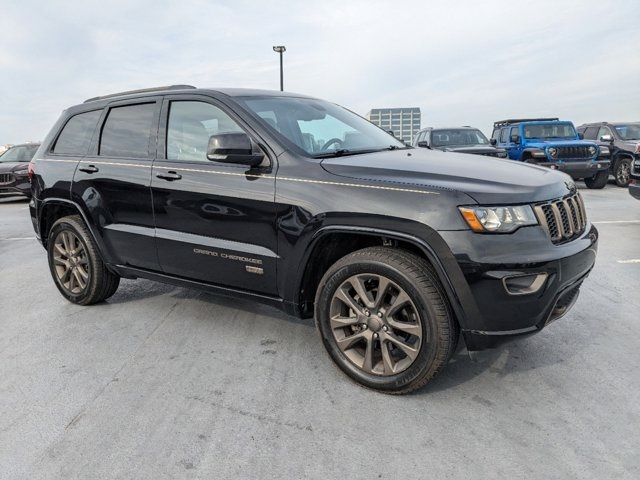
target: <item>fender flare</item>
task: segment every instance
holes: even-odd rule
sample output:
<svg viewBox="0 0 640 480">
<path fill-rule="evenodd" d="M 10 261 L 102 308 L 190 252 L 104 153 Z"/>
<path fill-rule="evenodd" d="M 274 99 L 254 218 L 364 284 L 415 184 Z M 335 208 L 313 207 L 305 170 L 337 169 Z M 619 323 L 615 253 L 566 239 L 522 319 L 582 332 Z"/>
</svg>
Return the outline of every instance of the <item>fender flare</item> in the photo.
<svg viewBox="0 0 640 480">
<path fill-rule="evenodd" d="M 64 204 L 73 207 L 82 218 L 98 248 L 100 254 L 105 261 L 109 264 L 104 254 L 105 251 L 104 244 L 101 237 L 96 234 L 95 226 L 89 221 L 87 216 L 79 204 L 71 200 L 57 197 L 50 197 L 40 201 L 42 202 L 38 209 L 38 226 L 43 245 L 46 247 L 46 243 L 47 239 L 42 236 L 42 213 L 45 207 L 50 204 Z"/>
<path fill-rule="evenodd" d="M 371 227 L 366 227 L 347 225 L 331 225 L 320 228 L 316 231 L 310 241 L 301 259 L 302 268 L 296 279 L 297 296 L 294 303 L 299 304 L 299 287 L 302 283 L 306 269 L 312 253 L 319 240 L 326 235 L 332 233 L 354 233 L 395 239 L 409 243 L 417 247 L 425 256 L 434 268 L 439 280 L 443 287 L 455 316 L 463 330 L 470 324 L 470 319 L 478 318 L 480 314 L 467 281 L 453 254 L 444 240 L 440 237 L 436 231 L 424 225 L 427 229 L 427 239 L 420 238 L 414 235 L 402 232 Z"/>
</svg>

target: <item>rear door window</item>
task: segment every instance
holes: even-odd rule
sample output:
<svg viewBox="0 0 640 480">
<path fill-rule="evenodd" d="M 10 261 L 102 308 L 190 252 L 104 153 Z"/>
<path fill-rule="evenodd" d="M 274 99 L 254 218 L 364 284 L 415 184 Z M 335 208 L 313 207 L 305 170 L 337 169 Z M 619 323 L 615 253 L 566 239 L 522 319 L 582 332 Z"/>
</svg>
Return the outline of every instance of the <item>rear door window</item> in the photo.
<svg viewBox="0 0 640 480">
<path fill-rule="evenodd" d="M 585 139 L 596 140 L 597 136 L 598 127 L 596 126 L 592 126 L 586 128 L 583 133 Z"/>
<path fill-rule="evenodd" d="M 121 106 L 111 108 L 103 127 L 100 141 L 99 156 L 129 158 L 149 158 L 149 146 L 154 119 L 156 103 L 141 104 Z"/>
<path fill-rule="evenodd" d="M 96 110 L 75 115 L 68 120 L 61 132 L 52 150 L 54 154 L 77 155 L 86 155 L 95 129 L 101 114 L 102 110 Z"/>
</svg>

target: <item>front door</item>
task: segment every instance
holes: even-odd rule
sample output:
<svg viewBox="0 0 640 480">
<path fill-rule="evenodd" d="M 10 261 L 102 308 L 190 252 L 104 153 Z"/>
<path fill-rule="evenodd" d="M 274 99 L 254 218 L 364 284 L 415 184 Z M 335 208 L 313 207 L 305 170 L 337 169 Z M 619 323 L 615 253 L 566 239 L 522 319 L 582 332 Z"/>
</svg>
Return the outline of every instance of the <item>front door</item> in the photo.
<svg viewBox="0 0 640 480">
<path fill-rule="evenodd" d="M 161 113 L 159 135 L 161 147 L 153 167 L 152 186 L 156 224 L 156 239 L 161 267 L 165 273 L 218 285 L 269 294 L 276 294 L 276 279 L 275 184 L 274 157 L 265 156 L 264 166 L 251 169 L 247 166 L 222 163 L 208 160 L 206 154 L 209 137 L 214 134 L 230 132 L 245 132 L 259 145 L 258 137 L 235 114 L 212 98 L 200 96 L 166 96 Z"/>
</svg>

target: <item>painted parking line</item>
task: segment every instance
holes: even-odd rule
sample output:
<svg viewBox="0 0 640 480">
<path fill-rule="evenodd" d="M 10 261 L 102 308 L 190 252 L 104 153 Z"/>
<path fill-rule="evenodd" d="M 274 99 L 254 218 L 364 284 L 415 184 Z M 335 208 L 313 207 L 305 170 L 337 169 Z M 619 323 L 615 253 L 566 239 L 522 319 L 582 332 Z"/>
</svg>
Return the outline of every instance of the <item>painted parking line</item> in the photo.
<svg viewBox="0 0 640 480">
<path fill-rule="evenodd" d="M 9 241 L 26 240 L 33 240 L 37 238 L 35 237 L 15 237 L 11 238 L 0 238 L 0 241 Z"/>
<path fill-rule="evenodd" d="M 618 260 L 617 263 L 624 264 L 640 264 L 640 259 L 630 259 L 626 260 Z"/>
<path fill-rule="evenodd" d="M 636 224 L 640 224 L 640 220 L 612 220 L 610 221 L 595 221 L 591 223 L 596 224 L 622 224 L 627 223 Z"/>
</svg>

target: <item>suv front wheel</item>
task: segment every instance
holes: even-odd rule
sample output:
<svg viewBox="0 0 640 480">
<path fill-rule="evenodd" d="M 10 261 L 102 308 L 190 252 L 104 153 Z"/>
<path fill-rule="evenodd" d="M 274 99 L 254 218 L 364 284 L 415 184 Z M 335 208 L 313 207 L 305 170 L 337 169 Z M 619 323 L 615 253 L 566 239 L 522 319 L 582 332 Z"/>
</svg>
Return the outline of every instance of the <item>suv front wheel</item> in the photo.
<svg viewBox="0 0 640 480">
<path fill-rule="evenodd" d="M 328 269 L 321 281 L 316 295 L 315 308 L 316 324 L 328 353 L 337 366 L 352 379 L 367 387 L 389 393 L 406 393 L 421 387 L 433 378 L 445 365 L 455 350 L 459 333 L 458 325 L 453 317 L 445 294 L 431 265 L 421 258 L 406 251 L 384 247 L 374 247 L 357 251 L 342 258 Z"/>
<path fill-rule="evenodd" d="M 608 181 L 609 175 L 609 169 L 600 171 L 594 176 L 589 178 L 585 178 L 584 181 L 586 185 L 589 189 L 603 189 L 606 185 Z"/>
<path fill-rule="evenodd" d="M 614 172 L 613 172 L 616 183 L 619 187 L 628 187 L 630 181 L 631 163 L 632 165 L 631 159 L 626 157 L 622 157 L 617 160 L 615 164 Z"/>
<path fill-rule="evenodd" d="M 118 288 L 120 277 L 107 269 L 100 256 L 95 242 L 80 216 L 75 215 L 62 218 L 55 222 L 48 235 L 47 248 L 50 271 L 57 288 L 64 297 L 71 302 L 81 305 L 88 305 L 100 302 L 112 296 Z"/>
</svg>

